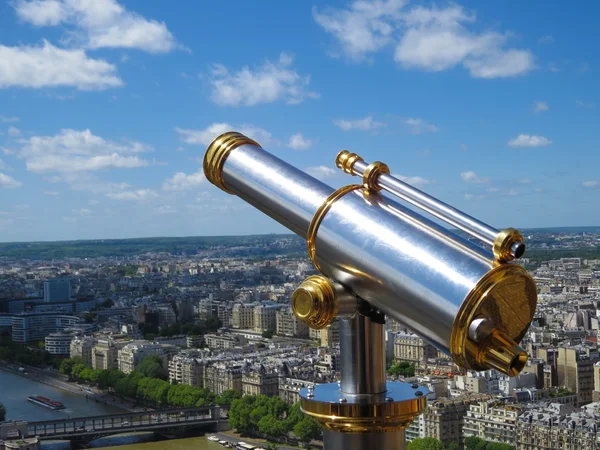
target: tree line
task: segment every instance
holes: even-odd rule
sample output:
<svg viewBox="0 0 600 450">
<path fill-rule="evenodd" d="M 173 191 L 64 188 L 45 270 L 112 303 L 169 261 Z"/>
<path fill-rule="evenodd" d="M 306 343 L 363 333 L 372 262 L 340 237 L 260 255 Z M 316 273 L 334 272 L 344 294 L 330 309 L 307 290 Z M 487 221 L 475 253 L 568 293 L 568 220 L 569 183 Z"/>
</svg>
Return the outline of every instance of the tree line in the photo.
<svg viewBox="0 0 600 450">
<path fill-rule="evenodd" d="M 407 450 L 458 450 L 459 446 L 457 442 L 452 442 L 445 444 L 441 441 L 434 438 L 428 437 L 426 438 L 418 438 L 408 443 Z M 472 436 L 464 438 L 464 450 L 515 450 L 512 446 L 506 444 L 486 441 L 477 437 Z"/>
<path fill-rule="evenodd" d="M 260 435 L 277 440 L 286 440 L 292 434 L 308 447 L 311 441 L 321 439 L 322 431 L 320 424 L 300 410 L 300 404 L 290 405 L 278 397 L 269 397 L 262 395 L 246 396 L 232 401 L 229 411 L 229 425 L 238 432 L 253 435 Z"/>
<path fill-rule="evenodd" d="M 144 358 L 135 370 L 128 375 L 115 368 L 102 370 L 88 368 L 79 357 L 65 359 L 61 364 L 59 371 L 72 379 L 86 381 L 96 385 L 101 389 L 113 392 L 122 397 L 138 400 L 142 403 L 155 405 L 159 407 L 167 406 L 184 407 L 219 405 L 228 406 L 235 399 L 242 396 L 235 391 L 226 391 L 219 396 L 206 389 L 185 385 L 170 384 L 167 380 L 167 372 L 160 357 L 153 355 Z"/>
</svg>

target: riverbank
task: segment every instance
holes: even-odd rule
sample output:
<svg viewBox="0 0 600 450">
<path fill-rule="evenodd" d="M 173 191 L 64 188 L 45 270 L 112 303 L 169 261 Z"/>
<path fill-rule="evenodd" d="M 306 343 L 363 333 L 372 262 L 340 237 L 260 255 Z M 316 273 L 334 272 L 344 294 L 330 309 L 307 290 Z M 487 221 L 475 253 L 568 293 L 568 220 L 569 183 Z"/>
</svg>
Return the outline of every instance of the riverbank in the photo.
<svg viewBox="0 0 600 450">
<path fill-rule="evenodd" d="M 60 374 L 52 371 L 24 365 L 18 365 L 2 361 L 0 364 L 0 370 L 8 372 L 33 381 L 48 385 L 55 388 L 78 395 L 83 396 L 97 403 L 108 405 L 130 412 L 142 412 L 147 410 L 147 408 L 140 407 L 124 401 L 113 395 L 103 392 L 96 388 L 82 385 L 69 381 L 66 376 Z M 25 368 L 24 372 L 18 371 L 19 367 Z"/>
</svg>

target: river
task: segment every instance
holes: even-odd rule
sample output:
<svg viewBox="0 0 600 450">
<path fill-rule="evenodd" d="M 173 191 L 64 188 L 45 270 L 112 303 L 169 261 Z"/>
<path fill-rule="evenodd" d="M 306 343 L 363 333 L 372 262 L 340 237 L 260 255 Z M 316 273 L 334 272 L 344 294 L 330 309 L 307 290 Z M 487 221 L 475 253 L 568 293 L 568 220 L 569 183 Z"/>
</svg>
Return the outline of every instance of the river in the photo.
<svg viewBox="0 0 600 450">
<path fill-rule="evenodd" d="M 71 393 L 0 369 L 0 402 L 6 407 L 6 420 L 21 420 L 34 421 L 58 419 L 70 417 L 82 417 L 118 413 L 124 411 L 114 406 L 97 403 L 92 400 L 86 400 L 86 396 Z M 114 436 L 96 440 L 90 444 L 95 448 L 118 446 L 118 450 L 209 450 L 224 449 L 218 444 L 212 443 L 204 437 L 188 438 L 156 442 L 154 435 L 147 433 L 132 433 L 125 435 Z M 55 411 L 27 401 L 29 395 L 41 395 L 65 403 L 66 409 Z M 41 450 L 70 450 L 70 444 L 64 441 L 43 441 Z"/>
</svg>

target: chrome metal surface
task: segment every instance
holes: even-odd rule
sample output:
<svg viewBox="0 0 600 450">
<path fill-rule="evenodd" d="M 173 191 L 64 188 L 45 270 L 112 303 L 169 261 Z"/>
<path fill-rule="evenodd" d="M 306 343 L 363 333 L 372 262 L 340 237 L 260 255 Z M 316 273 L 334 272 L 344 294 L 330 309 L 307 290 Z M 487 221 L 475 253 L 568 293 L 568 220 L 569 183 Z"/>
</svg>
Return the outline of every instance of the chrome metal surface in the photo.
<svg viewBox="0 0 600 450">
<path fill-rule="evenodd" d="M 383 324 L 374 323 L 371 319 L 360 314 L 348 319 L 340 319 L 339 329 L 340 335 L 341 379 L 340 389 L 343 394 L 380 394 L 386 391 L 385 355 L 384 350 L 385 346 L 384 329 Z"/>
<path fill-rule="evenodd" d="M 256 146 L 250 145 L 242 145 L 229 154 L 223 168 L 223 179 L 224 183 L 230 191 L 271 217 L 305 239 L 311 221 L 316 211 L 327 197 L 333 192 L 332 188 Z"/>
<path fill-rule="evenodd" d="M 385 174 L 381 174 L 378 178 L 377 184 L 383 189 L 424 210 L 430 214 L 441 219 L 450 224 L 468 233 L 486 243 L 492 245 L 499 231 L 492 227 L 445 203 L 405 183 L 391 175 Z M 357 175 L 362 176 L 369 165 L 363 161 L 356 161 L 353 165 L 353 170 Z"/>
<path fill-rule="evenodd" d="M 526 245 L 522 242 L 516 242 L 511 245 L 510 251 L 512 255 L 514 258 L 518 259 L 524 254 Z"/>
<path fill-rule="evenodd" d="M 332 282 L 337 295 L 338 301 L 338 317 L 345 319 L 353 317 L 357 314 L 358 301 L 355 295 L 354 295 L 346 288 L 338 282 Z"/>
<path fill-rule="evenodd" d="M 468 311 L 476 312 L 470 303 L 466 309 L 461 307 L 474 291 L 482 294 L 473 301 L 483 298 L 492 299 L 484 313 L 500 328 L 510 332 L 506 337 L 519 342 L 528 327 L 535 307 L 536 294 L 534 280 L 508 280 L 499 296 L 500 309 L 494 309 L 495 296 L 478 285 L 478 281 L 491 279 L 492 269 L 500 269 L 515 265 L 507 264 L 499 266 L 493 253 L 472 243 L 417 213 L 382 195 L 356 190 L 336 199 L 320 222 L 315 239 L 315 260 L 324 275 L 342 284 L 353 293 L 391 317 L 403 323 L 444 352 L 453 356 L 464 367 L 486 369 L 473 363 L 474 355 L 460 356 L 470 348 L 466 343 L 468 326 L 475 317 L 456 328 L 456 321 L 467 316 Z M 254 145 L 244 144 L 231 151 L 223 166 L 223 182 L 229 190 L 304 238 L 316 213 L 334 190 L 330 187 Z M 363 161 L 357 161 L 354 167 L 364 168 Z M 387 185 L 393 186 L 393 178 Z"/>
<path fill-rule="evenodd" d="M 405 443 L 405 431 L 401 429 L 393 432 L 367 433 L 347 433 L 333 432 L 328 430 L 324 430 L 323 435 L 324 450 L 403 450 L 406 448 Z"/>
<path fill-rule="evenodd" d="M 475 320 L 470 324 L 468 332 L 469 338 L 478 343 L 483 341 L 490 336 L 493 330 L 493 324 L 488 320 L 484 318 L 480 318 Z"/>
<path fill-rule="evenodd" d="M 376 194 L 365 197 L 359 193 L 350 193 L 336 202 L 322 222 L 319 230 L 317 244 L 317 257 L 324 273 L 348 287 L 357 295 L 415 331 L 443 351 L 450 354 L 449 342 L 454 321 L 463 301 L 482 276 L 494 267 L 495 263 L 492 253 L 461 238 L 403 206 Z"/>
</svg>

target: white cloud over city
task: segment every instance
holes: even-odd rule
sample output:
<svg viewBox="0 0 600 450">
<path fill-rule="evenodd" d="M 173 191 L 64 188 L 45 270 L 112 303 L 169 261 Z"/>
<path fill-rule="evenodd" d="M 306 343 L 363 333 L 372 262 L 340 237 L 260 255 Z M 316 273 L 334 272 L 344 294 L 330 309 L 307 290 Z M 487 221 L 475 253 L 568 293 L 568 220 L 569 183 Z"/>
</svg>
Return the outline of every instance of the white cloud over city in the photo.
<svg viewBox="0 0 600 450">
<path fill-rule="evenodd" d="M 484 29 L 480 31 L 475 14 L 454 3 L 445 7 L 412 5 L 403 0 L 373 1 L 356 0 L 346 8 L 313 7 L 313 16 L 316 22 L 323 30 L 332 35 L 340 52 L 353 61 L 362 61 L 389 46 L 395 46 L 393 59 L 403 68 L 437 72 L 461 66 L 476 78 L 501 78 L 522 75 L 534 69 L 535 59 L 530 49 L 511 47 L 511 33 Z"/>
</svg>

